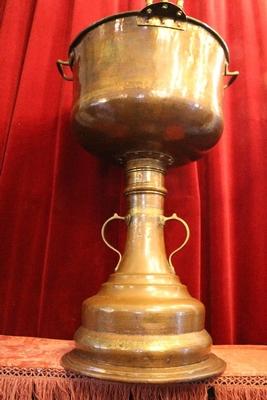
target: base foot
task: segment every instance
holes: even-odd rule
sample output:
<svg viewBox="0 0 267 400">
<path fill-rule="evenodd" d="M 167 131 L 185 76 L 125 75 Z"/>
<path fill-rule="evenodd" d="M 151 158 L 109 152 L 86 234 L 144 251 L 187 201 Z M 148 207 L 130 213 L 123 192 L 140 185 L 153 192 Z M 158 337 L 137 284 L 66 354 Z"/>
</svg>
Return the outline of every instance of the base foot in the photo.
<svg viewBox="0 0 267 400">
<path fill-rule="evenodd" d="M 214 376 L 218 375 L 223 372 L 226 366 L 225 362 L 213 354 L 211 352 L 206 359 L 198 363 L 168 368 L 139 368 L 118 366 L 102 363 L 93 362 L 82 352 L 77 349 L 76 348 L 62 357 L 61 362 L 64 368 L 92 377 L 112 381 L 143 383 L 156 383 L 179 382 L 188 382 L 205 379 Z"/>
</svg>

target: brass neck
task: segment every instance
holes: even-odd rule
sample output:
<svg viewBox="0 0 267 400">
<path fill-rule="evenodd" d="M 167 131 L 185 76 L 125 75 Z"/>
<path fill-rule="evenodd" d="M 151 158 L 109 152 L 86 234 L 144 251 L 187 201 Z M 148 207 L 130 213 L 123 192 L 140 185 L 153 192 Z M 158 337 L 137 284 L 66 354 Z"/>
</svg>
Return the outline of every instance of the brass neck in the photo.
<svg viewBox="0 0 267 400">
<path fill-rule="evenodd" d="M 164 176 L 166 171 L 166 167 L 163 161 L 157 159 L 151 158 L 140 158 L 138 159 L 132 159 L 127 161 L 126 167 L 126 171 L 128 179 L 128 185 L 125 190 L 126 195 L 132 192 L 152 192 L 162 194 L 166 194 L 167 192 L 164 186 Z"/>
<path fill-rule="evenodd" d="M 126 167 L 127 181 L 127 186 L 125 190 L 125 194 L 128 198 L 129 210 L 130 215 L 140 212 L 144 214 L 156 214 L 158 215 L 163 214 L 164 197 L 167 192 L 164 186 L 164 177 L 166 169 L 163 162 L 159 160 L 151 158 L 141 158 L 139 159 L 128 160 Z"/>
<path fill-rule="evenodd" d="M 164 197 L 167 191 L 164 186 L 164 176 L 166 169 L 164 161 L 152 158 L 141 158 L 137 159 L 128 160 L 126 165 L 127 185 L 125 192 L 128 199 L 128 228 L 125 252 L 118 268 L 118 272 L 139 274 L 174 273 L 167 260 L 164 241 L 163 228 L 164 223 L 162 223 L 164 203 Z"/>
</svg>

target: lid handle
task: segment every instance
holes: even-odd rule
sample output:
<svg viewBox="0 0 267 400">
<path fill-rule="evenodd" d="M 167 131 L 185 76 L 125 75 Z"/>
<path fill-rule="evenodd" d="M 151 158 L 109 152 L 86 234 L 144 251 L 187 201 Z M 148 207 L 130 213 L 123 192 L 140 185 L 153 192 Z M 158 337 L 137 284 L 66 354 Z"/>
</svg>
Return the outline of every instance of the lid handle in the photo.
<svg viewBox="0 0 267 400">
<path fill-rule="evenodd" d="M 137 16 L 137 25 L 142 26 L 152 26 L 170 28 L 184 31 L 186 28 L 186 15 L 184 11 L 181 7 L 184 2 L 180 0 L 177 3 L 177 5 L 169 1 L 154 2 L 153 0 L 146 0 L 146 7 L 140 11 L 139 16 Z"/>
<path fill-rule="evenodd" d="M 182 9 L 183 9 L 184 4 L 184 0 L 177 0 L 177 6 Z M 146 0 L 146 5 L 148 6 L 152 4 L 153 4 L 154 1 L 152 0 Z M 162 2 L 170 2 L 167 0 L 162 0 Z"/>
</svg>

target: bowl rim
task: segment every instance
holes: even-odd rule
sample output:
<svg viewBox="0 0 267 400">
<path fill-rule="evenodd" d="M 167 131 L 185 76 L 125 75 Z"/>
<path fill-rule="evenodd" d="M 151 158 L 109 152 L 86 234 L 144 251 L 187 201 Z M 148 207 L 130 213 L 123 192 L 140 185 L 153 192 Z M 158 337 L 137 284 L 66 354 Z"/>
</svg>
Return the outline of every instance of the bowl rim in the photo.
<svg viewBox="0 0 267 400">
<path fill-rule="evenodd" d="M 74 39 L 71 43 L 69 47 L 68 53 L 70 57 L 73 52 L 75 48 L 82 40 L 87 33 L 95 29 L 104 24 L 117 19 L 121 19 L 136 16 L 136 17 L 141 15 L 141 11 L 129 11 L 115 14 L 101 19 L 90 25 L 81 31 Z M 191 24 L 200 26 L 207 30 L 219 43 L 222 47 L 224 51 L 226 59 L 229 64 L 230 60 L 229 49 L 223 38 L 212 28 L 207 24 L 199 20 L 192 17 L 187 16 L 186 21 Z M 173 28 L 166 28 L 171 29 Z"/>
</svg>

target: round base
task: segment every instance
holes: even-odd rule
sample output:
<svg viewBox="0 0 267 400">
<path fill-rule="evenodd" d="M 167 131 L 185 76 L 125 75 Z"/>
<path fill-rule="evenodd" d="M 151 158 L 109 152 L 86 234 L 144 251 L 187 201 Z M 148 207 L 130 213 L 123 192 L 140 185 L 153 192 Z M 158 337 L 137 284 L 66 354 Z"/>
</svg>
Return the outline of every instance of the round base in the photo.
<svg viewBox="0 0 267 400">
<path fill-rule="evenodd" d="M 223 372 L 226 366 L 225 362 L 213 354 L 211 352 L 206 359 L 198 363 L 169 368 L 140 368 L 117 366 L 109 364 L 92 362 L 89 358 L 84 356 L 78 349 L 75 349 L 70 352 L 65 354 L 61 359 L 61 363 L 64 368 L 92 377 L 112 381 L 143 383 L 156 383 L 179 382 L 188 382 L 205 379 L 214 376 L 218 375 Z"/>
</svg>

